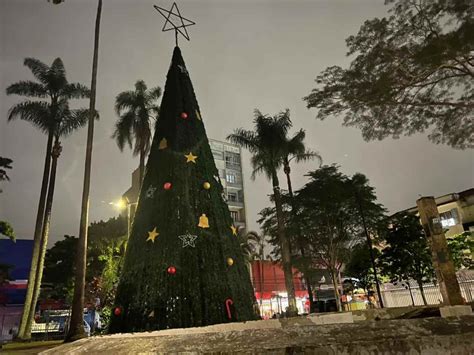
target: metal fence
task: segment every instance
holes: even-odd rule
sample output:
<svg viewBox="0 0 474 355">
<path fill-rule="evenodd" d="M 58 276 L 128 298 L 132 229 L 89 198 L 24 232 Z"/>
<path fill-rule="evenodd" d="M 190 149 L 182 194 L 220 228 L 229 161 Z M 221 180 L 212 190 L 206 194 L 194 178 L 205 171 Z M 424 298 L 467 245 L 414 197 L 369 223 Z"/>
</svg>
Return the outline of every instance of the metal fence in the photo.
<svg viewBox="0 0 474 355">
<path fill-rule="evenodd" d="M 424 305 L 423 300 L 419 286 L 414 284 L 415 283 L 411 282 L 397 288 L 387 289 L 382 291 L 382 296 L 385 307 L 399 307 Z M 439 286 L 432 283 L 428 283 L 423 285 L 424 294 L 428 305 L 437 305 L 442 303 L 442 297 Z M 458 279 L 459 284 L 463 298 L 464 298 L 465 302 L 470 302 L 474 301 L 474 280 L 470 279 Z"/>
</svg>

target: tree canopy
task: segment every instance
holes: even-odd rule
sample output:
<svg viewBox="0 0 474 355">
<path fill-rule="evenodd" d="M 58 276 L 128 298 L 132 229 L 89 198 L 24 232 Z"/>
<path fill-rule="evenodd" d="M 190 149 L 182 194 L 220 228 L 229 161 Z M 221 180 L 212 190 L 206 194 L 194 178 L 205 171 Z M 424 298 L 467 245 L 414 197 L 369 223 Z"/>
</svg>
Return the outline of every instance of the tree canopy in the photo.
<svg viewBox="0 0 474 355">
<path fill-rule="evenodd" d="M 344 115 L 343 125 L 359 127 L 365 140 L 382 139 L 390 136 L 397 138 L 401 135 L 410 135 L 417 132 L 429 131 L 429 137 L 431 141 L 462 149 L 474 146 L 474 87 L 474 7 L 470 0 L 386 0 L 386 4 L 393 4 L 389 16 L 365 21 L 358 33 L 347 38 L 348 54 L 353 59 L 347 69 L 332 65 L 316 77 L 317 88 L 304 98 L 309 108 L 318 108 L 317 118 L 322 119 L 335 115 Z"/>
<path fill-rule="evenodd" d="M 423 290 L 423 283 L 431 281 L 434 276 L 434 271 L 431 257 L 431 253 L 426 236 L 420 223 L 419 218 L 415 215 L 407 213 L 400 213 L 388 219 L 388 225 L 385 235 L 385 240 L 386 246 L 382 251 L 380 259 L 383 271 L 391 280 L 391 282 L 399 282 L 408 281 L 412 279 L 418 283 L 425 305 L 426 301 Z"/>
<path fill-rule="evenodd" d="M 474 261 L 473 257 L 474 253 L 474 232 L 465 232 L 451 237 L 447 238 L 448 247 L 454 263 L 456 270 L 464 268 L 470 269 L 474 269 Z"/>
</svg>

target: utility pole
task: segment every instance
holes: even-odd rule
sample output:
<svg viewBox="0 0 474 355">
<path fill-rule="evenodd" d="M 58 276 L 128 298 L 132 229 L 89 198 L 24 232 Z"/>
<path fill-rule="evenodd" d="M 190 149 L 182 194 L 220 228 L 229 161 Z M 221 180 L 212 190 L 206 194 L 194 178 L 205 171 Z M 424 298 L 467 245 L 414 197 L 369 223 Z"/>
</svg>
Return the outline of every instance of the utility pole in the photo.
<svg viewBox="0 0 474 355">
<path fill-rule="evenodd" d="M 444 304 L 449 306 L 458 305 L 463 305 L 464 303 L 455 272 L 454 265 L 450 255 L 437 207 L 434 197 L 422 197 L 417 200 L 417 205 L 420 216 L 421 222 L 426 234 L 430 241 L 429 243 L 432 253 L 432 258 L 433 264 L 437 277 Z"/>
</svg>

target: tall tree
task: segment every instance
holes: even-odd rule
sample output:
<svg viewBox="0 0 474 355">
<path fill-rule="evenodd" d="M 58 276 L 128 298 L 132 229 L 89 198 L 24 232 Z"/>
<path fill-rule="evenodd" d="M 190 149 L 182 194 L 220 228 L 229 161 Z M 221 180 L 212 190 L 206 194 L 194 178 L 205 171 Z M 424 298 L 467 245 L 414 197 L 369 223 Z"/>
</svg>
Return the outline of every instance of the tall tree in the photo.
<svg viewBox="0 0 474 355">
<path fill-rule="evenodd" d="M 98 4 L 96 16 L 92 68 L 91 91 L 89 107 L 90 113 L 88 121 L 88 128 L 83 187 L 79 235 L 79 245 L 76 257 L 76 267 L 75 284 L 70 325 L 65 341 L 72 341 L 81 338 L 85 336 L 83 325 L 83 316 L 86 268 L 87 250 L 88 217 L 89 207 L 90 182 L 91 172 L 93 142 L 96 95 L 96 87 L 98 64 L 98 54 L 99 44 L 100 24 L 102 8 L 102 0 L 98 0 Z"/>
<path fill-rule="evenodd" d="M 387 222 L 388 226 L 384 234 L 386 246 L 383 250 L 380 258 L 383 271 L 390 278 L 392 282 L 407 282 L 411 279 L 415 280 L 418 284 L 424 305 L 428 304 L 424 293 L 423 284 L 432 280 L 434 276 L 434 272 L 431 257 L 431 253 L 426 236 L 420 223 L 419 219 L 416 215 L 405 213 L 400 213 L 390 218 Z"/>
<path fill-rule="evenodd" d="M 310 180 L 303 188 L 297 191 L 295 198 L 299 208 L 298 213 L 291 214 L 292 224 L 300 224 L 302 237 L 306 239 L 305 249 L 313 267 L 325 267 L 330 274 L 333 284 L 335 297 L 338 310 L 342 311 L 339 288 L 339 273 L 343 264 L 348 258 L 348 251 L 355 242 L 357 235 L 354 231 L 354 217 L 349 191 L 348 177 L 341 173 L 336 166 L 324 166 L 319 169 L 308 173 Z"/>
<path fill-rule="evenodd" d="M 292 211 L 296 210 L 293 199 L 293 189 L 290 174 L 291 176 L 291 168 L 290 164 L 293 160 L 298 163 L 317 159 L 320 166 L 322 162 L 321 156 L 317 153 L 308 149 L 307 148 L 304 141 L 305 137 L 305 131 L 301 129 L 291 137 L 285 137 L 283 148 L 284 149 L 283 158 L 283 170 L 287 179 L 288 192 L 290 200 L 290 204 L 292 204 Z M 314 309 L 313 295 L 311 285 L 312 283 L 308 274 L 306 273 L 302 273 L 307 286 L 310 305 L 310 310 Z M 300 239 L 300 231 L 297 225 L 294 231 L 296 235 L 295 236 L 296 243 L 303 260 L 305 256 L 304 248 Z M 289 110 L 285 111 L 285 112 L 289 120 Z"/>
<path fill-rule="evenodd" d="M 58 119 L 54 136 L 54 142 L 51 154 L 52 161 L 49 179 L 48 191 L 47 195 L 43 222 L 43 226 L 38 263 L 36 270 L 35 282 L 32 301 L 26 329 L 26 336 L 31 338 L 31 327 L 35 312 L 35 308 L 40 292 L 41 284 L 43 273 L 44 263 L 49 235 L 55 186 L 58 159 L 62 151 L 60 138 L 68 135 L 80 127 L 84 126 L 87 121 L 89 113 L 87 109 L 74 110 L 70 110 L 66 101 L 63 100 L 59 106 Z"/>
<path fill-rule="evenodd" d="M 264 173 L 269 180 L 271 180 L 273 187 L 273 197 L 276 210 L 278 235 L 281 251 L 282 261 L 285 278 L 285 285 L 287 290 L 289 309 L 291 313 L 296 314 L 297 312 L 295 294 L 291 264 L 291 256 L 290 243 L 285 230 L 285 222 L 278 175 L 278 170 L 282 167 L 283 161 L 283 157 L 285 153 L 283 144 L 292 125 L 286 110 L 272 117 L 262 114 L 259 110 L 255 110 L 254 117 L 254 121 L 255 127 L 254 131 L 246 130 L 241 128 L 235 130 L 233 134 L 229 135 L 227 139 L 236 144 L 249 150 L 252 155 L 251 161 L 253 168 L 252 178 L 255 178 L 256 174 Z"/>
<path fill-rule="evenodd" d="M 359 219 L 359 223 L 363 229 L 362 233 L 363 233 L 366 239 L 367 249 L 372 269 L 373 276 L 380 305 L 383 309 L 384 305 L 381 292 L 379 279 L 376 262 L 376 252 L 373 246 L 373 240 L 377 237 L 379 228 L 384 218 L 384 214 L 386 211 L 382 206 L 376 203 L 375 189 L 369 185 L 368 179 L 362 174 L 357 173 L 351 178 L 350 183 L 352 184 L 353 196 L 355 201 L 355 205 L 357 208 L 357 215 Z"/>
<path fill-rule="evenodd" d="M 349 261 L 350 252 L 354 245 L 360 243 L 363 237 L 364 227 L 358 213 L 359 207 L 354 198 L 354 180 L 358 180 L 360 190 L 364 192 L 360 194 L 361 202 L 366 210 L 367 224 L 373 219 L 380 218 L 383 208 L 377 203 L 366 178 L 360 173 L 351 178 L 340 172 L 336 165 L 331 166 L 324 166 L 317 170 L 308 173 L 310 180 L 304 187 L 296 192 L 295 199 L 296 213 L 291 214 L 289 225 L 298 225 L 301 231 L 301 235 L 305 250 L 305 257 L 302 263 L 311 275 L 311 270 L 323 267 L 327 269 L 330 274 L 333 283 L 336 301 L 339 310 L 343 309 L 340 302 L 339 285 L 339 273 L 343 264 Z"/>
<path fill-rule="evenodd" d="M 365 140 L 382 139 L 389 136 L 396 138 L 403 134 L 408 135 L 418 132 L 430 131 L 429 137 L 431 141 L 462 149 L 474 146 L 474 127 L 472 116 L 474 105 L 474 35 L 474 8 L 470 0 L 387 0 L 386 4 L 392 4 L 389 17 L 377 18 L 365 21 L 356 36 L 347 37 L 348 55 L 354 59 L 346 70 L 338 66 L 329 67 L 316 77 L 317 87 L 305 98 L 308 108 L 318 108 L 317 118 L 321 119 L 344 114 L 344 125 L 359 127 Z"/>
<path fill-rule="evenodd" d="M 56 58 L 50 67 L 35 58 L 25 58 L 24 63 L 32 72 L 37 81 L 20 81 L 9 86 L 6 91 L 8 95 L 14 94 L 29 97 L 43 99 L 49 98 L 49 102 L 44 100 L 26 100 L 13 106 L 9 111 L 8 120 L 21 119 L 31 123 L 40 130 L 48 135 L 42 184 L 34 234 L 33 253 L 25 304 L 19 330 L 18 337 L 26 339 L 30 337 L 26 329 L 31 327 L 30 312 L 35 306 L 32 302 L 41 252 L 41 246 L 45 216 L 46 200 L 51 164 L 53 140 L 55 136 L 71 132 L 80 126 L 85 113 L 85 110 L 69 110 L 68 100 L 89 97 L 89 91 L 84 85 L 76 83 L 69 83 L 66 78 L 66 74 L 62 59 Z"/>
<path fill-rule="evenodd" d="M 350 258 L 346 264 L 344 270 L 344 275 L 356 278 L 359 280 L 358 285 L 366 290 L 370 290 L 375 285 L 375 281 L 371 258 L 370 251 L 365 243 L 357 243 L 350 251 Z M 374 247 L 373 254 L 376 260 L 380 255 L 380 251 Z"/>
<path fill-rule="evenodd" d="M 151 144 L 152 131 L 151 126 L 151 119 L 158 119 L 159 107 L 156 101 L 161 97 L 161 87 L 155 87 L 148 90 L 147 86 L 143 80 L 138 80 L 135 84 L 135 91 L 126 91 L 118 94 L 116 98 L 115 109 L 119 119 L 116 124 L 116 128 L 113 136 L 122 152 L 126 143 L 132 148 L 132 140 L 134 143 L 133 154 L 140 157 L 139 169 L 140 183 L 143 181 L 145 165 L 145 159 L 149 152 Z"/>
<path fill-rule="evenodd" d="M 64 239 L 57 241 L 51 248 L 47 250 L 44 263 L 44 271 L 43 284 L 48 283 L 52 285 L 52 289 L 47 293 L 50 298 L 61 300 L 65 299 L 69 303 L 72 299 L 73 283 L 74 271 L 75 267 L 74 263 L 77 250 L 78 239 L 74 236 L 64 235 Z"/>
</svg>

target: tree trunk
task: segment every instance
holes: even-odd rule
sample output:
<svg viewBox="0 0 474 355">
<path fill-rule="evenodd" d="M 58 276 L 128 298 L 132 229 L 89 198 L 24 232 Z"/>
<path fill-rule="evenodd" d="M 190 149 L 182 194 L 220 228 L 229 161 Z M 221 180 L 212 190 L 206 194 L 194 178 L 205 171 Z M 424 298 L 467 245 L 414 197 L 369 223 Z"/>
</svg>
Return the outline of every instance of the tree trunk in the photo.
<svg viewBox="0 0 474 355">
<path fill-rule="evenodd" d="M 40 252 L 40 248 L 43 226 L 44 210 L 49 178 L 51 162 L 51 154 L 53 139 L 53 132 L 51 131 L 48 135 L 47 145 L 45 157 L 43 177 L 37 213 L 34 235 L 32 258 L 28 281 L 27 291 L 25 299 L 23 311 L 18 334 L 18 338 L 25 340 L 30 338 L 26 333 L 26 328 L 31 327 L 31 320 L 28 321 L 31 308 L 35 308 L 32 304 L 37 265 Z"/>
<path fill-rule="evenodd" d="M 57 165 L 57 161 L 62 149 L 57 136 L 51 153 L 52 161 L 51 170 L 49 180 L 49 184 L 44 214 L 42 238 L 41 239 L 40 252 L 36 270 L 36 274 L 35 278 L 33 296 L 28 318 L 27 327 L 26 325 L 25 333 L 28 338 L 31 338 L 31 329 L 40 292 L 43 273 L 44 263 L 49 234 L 52 207 L 54 194 Z"/>
<path fill-rule="evenodd" d="M 425 306 L 428 305 L 424 291 L 423 284 L 422 280 L 420 279 L 421 280 L 417 280 L 417 283 L 419 287 L 420 292 L 423 302 Z"/>
<path fill-rule="evenodd" d="M 145 151 L 142 149 L 141 148 L 140 154 L 139 173 L 140 189 L 143 182 L 144 175 L 145 169 Z"/>
<path fill-rule="evenodd" d="M 69 329 L 65 341 L 73 341 L 85 336 L 83 324 L 83 317 L 85 285 L 86 264 L 87 250 L 87 236 L 90 182 L 92 155 L 94 127 L 95 113 L 96 87 L 97 72 L 100 25 L 102 6 L 102 0 L 98 0 L 97 14 L 96 16 L 94 46 L 91 84 L 90 105 L 90 114 L 88 122 L 88 128 L 86 152 L 83 189 L 78 249 L 76 259 L 76 269 L 74 293 L 72 307 L 72 311 Z"/>
<path fill-rule="evenodd" d="M 357 190 L 355 190 L 355 195 L 359 211 L 361 217 L 368 248 L 375 281 L 376 289 L 379 301 L 380 307 L 384 309 L 384 305 L 380 288 L 376 265 L 373 249 L 372 241 L 368 232 L 363 209 L 359 194 Z"/>
<path fill-rule="evenodd" d="M 294 198 L 291 180 L 290 176 L 291 170 L 288 159 L 285 159 L 284 164 L 284 172 L 286 176 L 289 195 L 292 203 L 292 214 L 295 210 L 294 202 L 293 198 Z M 308 295 L 308 299 L 310 303 L 310 307 L 309 314 L 314 310 L 314 301 L 313 297 L 311 284 L 311 280 L 306 273 L 303 273 L 303 277 L 305 281 L 307 288 Z M 306 256 L 305 255 L 304 248 L 301 244 L 300 239 L 300 230 L 298 226 L 297 234 L 298 244 L 302 257 Z"/>
<path fill-rule="evenodd" d="M 412 292 L 409 280 L 408 279 L 407 283 L 410 296 L 412 301 L 412 305 L 415 306 L 415 303 Z"/>
<path fill-rule="evenodd" d="M 281 250 L 283 268 L 285 280 L 285 284 L 288 296 L 289 311 L 290 315 L 296 315 L 297 311 L 294 286 L 293 281 L 293 277 L 291 265 L 291 260 L 290 245 L 285 233 L 283 209 L 282 206 L 278 177 L 275 170 L 272 175 L 272 179 L 277 219 L 277 227 Z"/>
<path fill-rule="evenodd" d="M 339 288 L 338 281 L 337 283 L 338 278 L 337 274 L 335 270 L 332 269 L 328 271 L 330 271 L 334 289 L 334 294 L 336 302 L 338 312 L 342 312 L 342 306 L 340 297 Z"/>
</svg>

